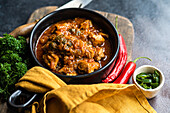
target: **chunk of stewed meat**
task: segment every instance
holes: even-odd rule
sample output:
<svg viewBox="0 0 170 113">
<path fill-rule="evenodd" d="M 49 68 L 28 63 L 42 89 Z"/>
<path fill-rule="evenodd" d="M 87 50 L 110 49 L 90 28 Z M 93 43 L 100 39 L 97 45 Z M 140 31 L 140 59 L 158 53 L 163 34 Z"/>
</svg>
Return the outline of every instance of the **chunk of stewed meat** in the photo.
<svg viewBox="0 0 170 113">
<path fill-rule="evenodd" d="M 49 53 L 51 54 L 44 54 L 43 57 L 45 64 L 51 69 L 55 70 L 57 66 L 58 60 L 59 62 L 59 57 L 55 54 L 53 53 Z"/>
<path fill-rule="evenodd" d="M 82 60 L 80 62 L 79 60 L 77 67 L 79 71 L 79 73 L 82 73 L 80 74 L 95 72 L 93 71 L 99 69 L 100 66 L 98 62 L 89 62 Z"/>
<path fill-rule="evenodd" d="M 105 40 L 102 35 L 95 35 L 95 34 L 90 32 L 89 35 L 89 37 L 92 42 L 94 46 L 101 45 Z"/>
<path fill-rule="evenodd" d="M 65 66 L 61 68 L 58 72 L 65 75 L 72 76 L 76 76 L 77 74 L 75 70 L 73 69 L 75 68 L 71 68 L 69 67 Z"/>
</svg>

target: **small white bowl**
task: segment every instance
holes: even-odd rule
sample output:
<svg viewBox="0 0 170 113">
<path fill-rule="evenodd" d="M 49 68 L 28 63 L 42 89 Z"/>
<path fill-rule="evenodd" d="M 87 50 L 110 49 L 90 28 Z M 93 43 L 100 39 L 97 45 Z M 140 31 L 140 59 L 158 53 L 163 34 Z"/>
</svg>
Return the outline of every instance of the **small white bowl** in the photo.
<svg viewBox="0 0 170 113">
<path fill-rule="evenodd" d="M 139 67 L 138 67 L 133 74 L 132 78 L 134 85 L 135 83 L 137 87 L 138 86 L 146 97 L 146 98 L 150 99 L 156 96 L 163 86 L 165 81 L 165 78 L 162 72 L 160 71 L 162 70 L 160 70 L 154 66 L 148 65 L 144 65 Z M 153 89 L 146 89 L 139 85 L 136 80 L 136 76 L 141 73 L 143 72 L 144 73 L 154 73 L 154 70 L 157 70 L 159 72 L 160 76 L 160 82 L 159 86 Z"/>
</svg>

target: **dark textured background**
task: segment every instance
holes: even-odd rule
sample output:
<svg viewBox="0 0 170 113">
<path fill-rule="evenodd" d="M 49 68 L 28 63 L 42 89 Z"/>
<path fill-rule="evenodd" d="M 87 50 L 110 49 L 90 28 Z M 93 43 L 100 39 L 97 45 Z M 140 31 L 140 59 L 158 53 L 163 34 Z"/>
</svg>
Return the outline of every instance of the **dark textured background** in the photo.
<svg viewBox="0 0 170 113">
<path fill-rule="evenodd" d="M 169 110 L 170 102 L 170 64 L 170 45 L 169 47 L 170 39 L 170 1 L 168 0 L 93 0 L 86 8 L 118 14 L 122 16 L 127 17 L 133 24 L 135 31 L 135 37 L 133 47 L 133 59 L 140 56 L 146 56 L 152 59 L 152 62 L 147 61 L 149 60 L 142 59 L 139 61 L 137 61 L 137 67 L 146 64 L 150 64 L 155 66 L 161 69 L 165 76 L 165 83 L 163 88 L 159 94 L 154 98 L 148 101 L 152 107 L 159 113 L 170 113 L 170 108 Z M 70 0 L 0 0 L 0 37 L 5 33 L 9 33 L 17 27 L 27 22 L 27 20 L 32 12 L 37 9 L 44 6 L 60 6 L 68 2 Z"/>
</svg>

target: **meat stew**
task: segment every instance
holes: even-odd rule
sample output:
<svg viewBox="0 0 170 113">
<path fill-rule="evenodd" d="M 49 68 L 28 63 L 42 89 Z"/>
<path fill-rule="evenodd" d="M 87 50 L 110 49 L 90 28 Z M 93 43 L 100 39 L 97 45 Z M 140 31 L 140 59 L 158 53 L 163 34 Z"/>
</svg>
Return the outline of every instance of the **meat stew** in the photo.
<svg viewBox="0 0 170 113">
<path fill-rule="evenodd" d="M 94 72 L 94 71 L 99 69 L 105 65 L 110 61 L 111 57 L 111 44 L 109 41 L 109 35 L 103 32 L 96 24 L 92 23 L 92 21 L 88 19 L 82 18 L 73 18 L 75 19 L 71 19 L 60 21 L 50 26 L 46 29 L 44 31 L 39 38 L 38 42 L 36 46 L 36 56 L 40 63 L 44 66 L 48 68 L 53 72 L 69 76 L 74 76 Z"/>
</svg>

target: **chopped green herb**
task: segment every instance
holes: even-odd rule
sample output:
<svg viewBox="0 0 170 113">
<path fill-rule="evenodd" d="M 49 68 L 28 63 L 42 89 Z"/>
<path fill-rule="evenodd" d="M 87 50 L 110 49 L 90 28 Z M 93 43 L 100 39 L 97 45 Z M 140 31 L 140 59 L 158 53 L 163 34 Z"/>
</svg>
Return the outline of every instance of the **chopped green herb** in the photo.
<svg viewBox="0 0 170 113">
<path fill-rule="evenodd" d="M 72 46 L 71 40 L 70 42 L 69 40 L 67 45 L 70 47 Z"/>
<path fill-rule="evenodd" d="M 81 31 L 77 31 L 76 34 L 77 36 L 80 35 Z"/>
<path fill-rule="evenodd" d="M 74 33 L 75 33 L 75 29 L 69 29 L 69 32 Z"/>
<path fill-rule="evenodd" d="M 67 40 L 64 38 L 62 38 L 62 43 L 65 44 L 67 43 Z"/>
</svg>

